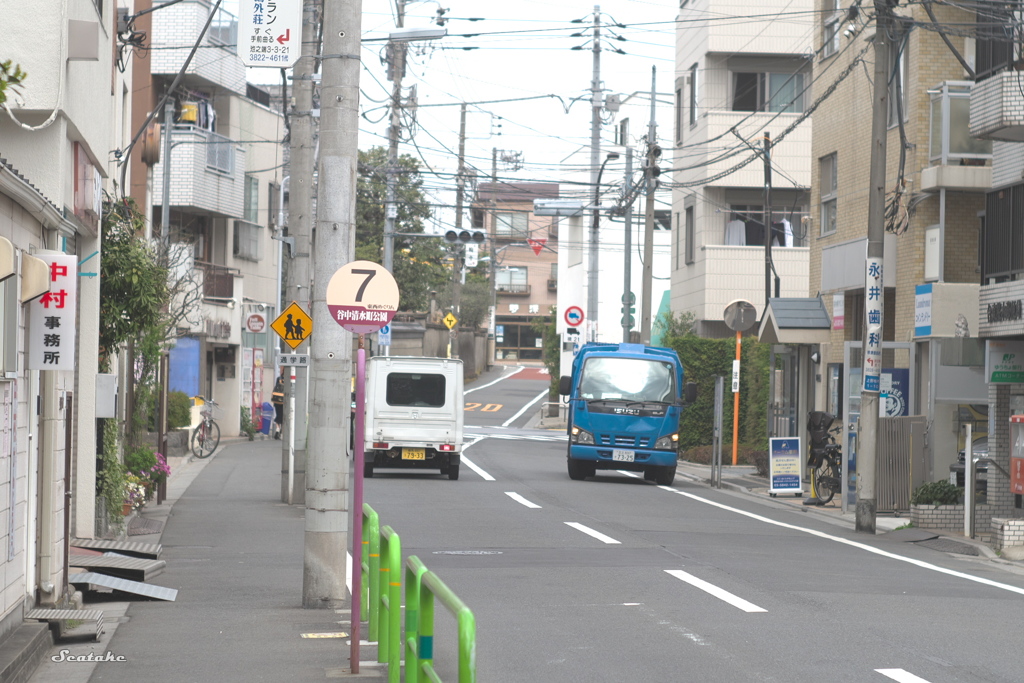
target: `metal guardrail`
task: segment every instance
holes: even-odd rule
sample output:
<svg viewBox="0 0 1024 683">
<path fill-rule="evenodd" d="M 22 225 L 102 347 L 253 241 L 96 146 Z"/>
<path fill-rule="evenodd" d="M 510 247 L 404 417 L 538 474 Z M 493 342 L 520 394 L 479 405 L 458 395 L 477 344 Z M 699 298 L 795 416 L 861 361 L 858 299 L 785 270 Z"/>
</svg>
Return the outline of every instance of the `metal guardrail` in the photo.
<svg viewBox="0 0 1024 683">
<path fill-rule="evenodd" d="M 406 639 L 406 681 L 418 683 L 421 679 L 441 683 L 434 669 L 434 625 L 435 599 L 439 599 L 443 606 L 456 618 L 458 637 L 458 683 L 476 683 L 476 625 L 473 613 L 437 575 L 427 569 L 415 555 L 407 559 L 407 616 L 414 597 L 418 597 L 417 620 L 412 629 L 413 636 Z M 411 628 L 407 622 L 407 635 Z"/>
<path fill-rule="evenodd" d="M 398 534 L 388 525 L 380 528 L 380 547 L 381 555 L 379 593 L 378 662 L 388 664 L 388 683 L 399 683 L 401 667 L 401 543 Z"/>
<path fill-rule="evenodd" d="M 363 508 L 362 535 L 362 560 L 361 564 L 362 582 L 361 618 L 368 623 L 367 641 L 376 642 L 378 638 L 379 613 L 380 550 L 379 515 L 368 505 L 364 503 Z"/>
</svg>

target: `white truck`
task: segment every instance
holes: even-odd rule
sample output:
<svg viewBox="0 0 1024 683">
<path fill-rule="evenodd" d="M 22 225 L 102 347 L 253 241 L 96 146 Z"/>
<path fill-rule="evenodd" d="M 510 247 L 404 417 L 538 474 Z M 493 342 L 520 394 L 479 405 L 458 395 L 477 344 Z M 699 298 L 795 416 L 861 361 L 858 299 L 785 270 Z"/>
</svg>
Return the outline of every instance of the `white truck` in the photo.
<svg viewBox="0 0 1024 683">
<path fill-rule="evenodd" d="M 375 356 L 368 360 L 366 380 L 364 449 L 365 453 L 364 477 L 372 477 L 375 468 L 410 468 L 437 469 L 451 480 L 459 478 L 460 456 L 463 447 L 464 401 L 463 365 L 461 360 L 429 357 Z"/>
</svg>

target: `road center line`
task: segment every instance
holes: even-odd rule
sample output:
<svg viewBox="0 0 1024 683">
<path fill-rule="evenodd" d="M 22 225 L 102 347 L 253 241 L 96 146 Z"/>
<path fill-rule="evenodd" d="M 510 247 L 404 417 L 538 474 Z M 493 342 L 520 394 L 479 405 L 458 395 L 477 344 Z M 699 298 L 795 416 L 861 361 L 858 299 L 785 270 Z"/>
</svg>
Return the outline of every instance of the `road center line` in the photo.
<svg viewBox="0 0 1024 683">
<path fill-rule="evenodd" d="M 669 574 L 730 604 L 737 608 L 749 613 L 761 613 L 768 611 L 723 589 L 681 570 L 664 570 Z"/>
<path fill-rule="evenodd" d="M 536 509 L 540 509 L 540 506 L 528 500 L 518 493 L 509 491 L 510 492 L 505 492 L 509 497 L 523 505 L 529 508 Z"/>
<path fill-rule="evenodd" d="M 751 518 L 772 525 L 808 534 L 863 550 L 884 557 L 917 566 L 921 568 L 997 588 L 1024 596 L 1024 588 L 998 582 L 942 567 L 926 562 L 903 556 L 876 548 L 866 544 L 850 540 L 815 530 L 771 519 L 758 514 L 742 510 L 667 486 L 657 486 L 663 490 L 681 495 L 696 501 Z"/>
<path fill-rule="evenodd" d="M 486 481 L 495 481 L 495 478 L 481 468 L 466 457 L 464 451 L 461 457 L 461 462 L 467 465 Z"/>
<path fill-rule="evenodd" d="M 565 524 L 597 539 L 607 544 L 620 544 L 620 542 L 582 524 L 573 522 L 565 522 Z"/>
<path fill-rule="evenodd" d="M 546 389 L 536 397 L 520 409 L 517 413 L 502 424 L 503 428 L 508 426 L 517 419 L 539 400 L 548 395 L 549 391 Z"/>
<path fill-rule="evenodd" d="M 497 379 L 487 384 L 465 390 L 463 395 L 469 394 L 480 389 L 486 388 L 511 377 L 525 369 L 525 366 L 520 366 L 511 372 L 503 375 Z"/>
<path fill-rule="evenodd" d="M 876 669 L 875 671 L 893 680 L 903 683 L 929 683 L 925 679 L 921 678 L 902 669 Z"/>
</svg>

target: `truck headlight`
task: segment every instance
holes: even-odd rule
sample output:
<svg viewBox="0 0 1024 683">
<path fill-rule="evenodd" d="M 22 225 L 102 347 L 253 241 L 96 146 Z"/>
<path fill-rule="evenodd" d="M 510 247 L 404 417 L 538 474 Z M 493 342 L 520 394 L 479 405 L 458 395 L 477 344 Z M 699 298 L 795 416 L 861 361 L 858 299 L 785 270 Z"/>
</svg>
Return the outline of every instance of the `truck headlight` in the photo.
<svg viewBox="0 0 1024 683">
<path fill-rule="evenodd" d="M 660 450 L 673 450 L 677 448 L 678 440 L 678 433 L 673 433 L 673 434 L 659 438 L 656 442 L 654 448 Z"/>
<path fill-rule="evenodd" d="M 571 429 L 571 439 L 573 443 L 584 445 L 588 444 L 593 445 L 595 442 L 592 434 L 575 426 Z"/>
</svg>

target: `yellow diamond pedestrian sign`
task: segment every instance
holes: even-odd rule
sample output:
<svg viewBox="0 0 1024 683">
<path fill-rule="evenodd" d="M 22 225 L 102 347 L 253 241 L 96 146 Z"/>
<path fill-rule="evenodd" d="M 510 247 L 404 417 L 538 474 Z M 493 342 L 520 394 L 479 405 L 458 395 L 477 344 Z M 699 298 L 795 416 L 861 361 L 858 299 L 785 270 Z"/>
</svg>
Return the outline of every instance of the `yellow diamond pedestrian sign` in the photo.
<svg viewBox="0 0 1024 683">
<path fill-rule="evenodd" d="M 444 324 L 450 329 L 454 328 L 458 321 L 456 317 L 449 311 L 443 319 Z"/>
<path fill-rule="evenodd" d="M 270 326 L 281 338 L 293 350 L 303 343 L 311 334 L 313 326 L 311 317 L 294 300 Z"/>
</svg>

